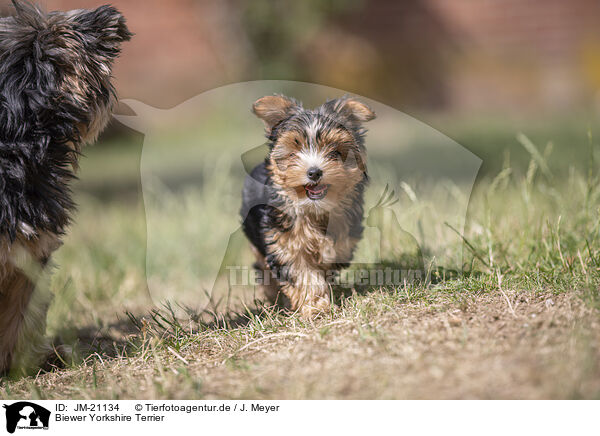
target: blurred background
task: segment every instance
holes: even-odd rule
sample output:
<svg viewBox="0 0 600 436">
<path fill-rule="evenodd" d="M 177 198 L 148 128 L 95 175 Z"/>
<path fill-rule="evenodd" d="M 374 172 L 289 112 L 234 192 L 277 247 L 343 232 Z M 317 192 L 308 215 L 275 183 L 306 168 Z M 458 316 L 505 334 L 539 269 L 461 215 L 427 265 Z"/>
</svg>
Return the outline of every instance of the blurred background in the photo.
<svg viewBox="0 0 600 436">
<path fill-rule="evenodd" d="M 124 47 L 123 55 L 115 69 L 117 87 L 122 97 L 135 98 L 157 107 L 171 107 L 201 92 L 234 82 L 263 79 L 297 80 L 322 84 L 374 99 L 411 113 L 425 116 L 429 111 L 455 113 L 499 113 L 514 117 L 530 114 L 580 111 L 597 107 L 600 102 L 600 2 L 593 0 L 531 0 L 526 2 L 515 0 L 309 0 L 305 1 L 165 0 L 115 0 L 110 2 L 124 13 L 135 38 Z M 95 7 L 105 2 L 93 0 L 40 0 L 47 10 Z M 3 1 L 3 12 L 7 14 L 9 2 Z"/>
<path fill-rule="evenodd" d="M 562 162 L 562 150 L 573 146 L 570 142 L 585 137 L 600 105 L 600 2 L 594 0 L 533 0 L 524 2 L 516 0 L 329 0 L 283 1 L 199 0 L 147 1 L 113 0 L 112 4 L 123 12 L 135 37 L 125 45 L 114 71 L 117 89 L 121 98 L 133 98 L 159 108 L 170 108 L 202 92 L 236 82 L 268 79 L 304 81 L 337 88 L 384 103 L 426 122 L 459 142 L 484 159 L 483 172 L 499 169 L 503 149 L 509 148 L 519 158 L 522 148 L 514 141 L 515 132 L 524 131 L 536 142 L 553 141 Z M 47 10 L 95 7 L 105 2 L 94 0 L 40 0 Z M 10 14 L 10 1 L 1 0 L 1 13 Z M 107 134 L 124 134 L 114 127 Z"/>
<path fill-rule="evenodd" d="M 525 2 L 514 0 L 407 0 L 399 2 L 390 0 L 265 1 L 149 0 L 142 3 L 132 0 L 117 0 L 110 2 L 123 12 L 136 36 L 125 48 L 123 57 L 115 70 L 120 95 L 134 97 L 158 107 L 169 107 L 203 91 L 233 82 L 261 79 L 282 79 L 314 82 L 343 89 L 412 111 L 482 111 L 507 110 L 520 112 L 570 110 L 597 105 L 600 85 L 600 38 L 597 24 L 600 18 L 600 3 L 593 0 L 533 0 Z M 96 7 L 104 2 L 94 0 L 41 0 L 47 10 Z M 9 13 L 8 1 L 3 1 L 2 13 Z"/>
<path fill-rule="evenodd" d="M 138 100 L 153 108 L 170 109 L 206 91 L 235 83 L 260 80 L 279 80 L 307 82 L 334 88 L 376 101 L 416 118 L 457 142 L 482 160 L 476 185 L 493 179 L 504 168 L 515 174 L 531 174 L 532 149 L 542 157 L 544 174 L 567 175 L 575 169 L 586 171 L 594 159 L 593 139 L 597 134 L 600 88 L 600 3 L 596 0 L 358 0 L 252 1 L 230 0 L 112 0 L 112 4 L 124 14 L 134 38 L 125 45 L 113 71 L 119 98 Z M 146 286 L 146 224 L 140 172 L 144 134 L 113 121 L 95 146 L 86 149 L 76 190 L 80 211 L 57 260 L 62 266 L 53 279 L 53 289 L 59 297 L 49 325 L 56 330 L 66 323 L 101 326 L 117 312 L 143 310 L 151 303 L 139 295 Z M 256 120 L 249 143 L 225 150 L 220 142 L 200 148 L 178 127 L 162 138 L 161 146 L 169 151 L 168 158 L 159 160 L 155 172 L 177 182 L 168 187 L 175 197 L 203 211 L 215 211 L 208 226 L 218 227 L 223 221 L 236 223 L 239 198 L 228 198 L 226 206 L 210 187 L 225 179 L 233 187 L 241 186 L 242 173 L 228 178 L 234 161 L 251 146 L 261 144 L 260 123 Z M 106 2 L 99 0 L 39 0 L 46 10 L 93 8 Z M 220 131 L 237 128 L 222 113 L 220 120 L 204 120 Z M 177 279 L 168 274 L 158 285 L 169 293 L 178 291 Z M 205 162 L 204 168 L 189 168 L 191 152 Z M 9 1 L 0 0 L 0 11 L 4 16 L 13 13 Z M 211 256 L 200 247 L 191 259 Z M 390 166 L 402 161 L 400 154 L 395 161 L 382 157 Z M 421 145 L 418 138 L 407 137 L 415 148 Z M 132 114 L 131 108 L 119 106 L 119 113 Z M 173 270 L 166 261 L 165 272 Z M 72 310 L 78 304 L 86 310 Z"/>
<path fill-rule="evenodd" d="M 423 114 L 429 111 L 508 113 L 513 116 L 528 113 L 572 111 L 599 105 L 600 73 L 600 3 L 594 0 L 533 0 L 525 2 L 514 0 L 345 0 L 269 1 L 147 0 L 142 3 L 132 0 L 117 0 L 110 2 L 124 13 L 136 37 L 127 45 L 115 71 L 120 96 L 135 98 L 157 107 L 171 107 L 200 92 L 234 82 L 263 79 L 297 80 L 318 83 L 372 98 L 412 113 Z M 41 0 L 47 10 L 96 7 L 104 2 L 94 0 Z M 2 13 L 9 13 L 9 2 L 3 0 Z"/>
</svg>

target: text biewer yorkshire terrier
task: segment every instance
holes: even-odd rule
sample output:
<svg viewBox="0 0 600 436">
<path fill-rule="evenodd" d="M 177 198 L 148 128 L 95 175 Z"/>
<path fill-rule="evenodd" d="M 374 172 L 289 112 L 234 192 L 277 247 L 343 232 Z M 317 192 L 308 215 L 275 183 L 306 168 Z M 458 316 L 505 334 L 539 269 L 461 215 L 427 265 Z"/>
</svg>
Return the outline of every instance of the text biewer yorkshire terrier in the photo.
<svg viewBox="0 0 600 436">
<path fill-rule="evenodd" d="M 44 337 L 46 310 L 49 302 L 48 293 L 41 291 L 51 255 L 60 245 L 74 207 L 69 184 L 74 178 L 81 146 L 93 142 L 109 120 L 116 98 L 111 81 L 112 63 L 120 52 L 120 44 L 132 37 L 122 15 L 114 8 L 105 5 L 94 10 L 79 10 L 45 13 L 29 3 L 14 1 L 16 15 L 0 19 L 0 375 L 12 369 L 21 371 L 36 367 L 51 349 Z"/>
<path fill-rule="evenodd" d="M 253 170 L 244 185 L 242 210 L 243 229 L 253 246 L 257 259 L 256 267 L 271 275 L 271 281 L 262 285 L 267 298 L 276 303 L 281 293 L 287 297 L 292 310 L 299 310 L 304 317 L 311 317 L 330 308 L 330 287 L 325 274 L 347 267 L 363 231 L 363 196 L 367 182 L 366 153 L 362 123 L 376 118 L 374 112 L 365 104 L 353 98 L 346 97 L 328 101 L 314 110 L 304 109 L 301 103 L 285 96 L 276 95 L 261 98 L 253 104 L 253 112 L 264 121 L 269 142 L 269 153 L 267 159 Z"/>
</svg>

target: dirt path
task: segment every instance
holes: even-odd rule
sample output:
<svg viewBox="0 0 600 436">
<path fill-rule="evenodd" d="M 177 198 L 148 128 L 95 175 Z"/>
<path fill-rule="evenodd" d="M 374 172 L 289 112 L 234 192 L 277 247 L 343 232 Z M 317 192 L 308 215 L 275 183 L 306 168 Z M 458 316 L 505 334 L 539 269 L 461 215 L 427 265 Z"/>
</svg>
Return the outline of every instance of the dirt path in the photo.
<svg viewBox="0 0 600 436">
<path fill-rule="evenodd" d="M 139 355 L 112 359 L 89 358 L 84 365 L 11 383 L 4 397 L 37 396 L 48 398 L 270 398 L 279 399 L 438 398 L 528 398 L 598 398 L 600 393 L 600 320 L 597 313 L 577 297 L 566 295 L 540 295 L 495 291 L 488 294 L 459 298 L 447 295 L 413 301 L 383 292 L 349 298 L 335 316 L 307 325 L 296 319 L 279 315 L 255 320 L 246 326 L 235 329 L 214 329 L 192 336 L 175 347 L 155 340 L 148 341 Z"/>
</svg>

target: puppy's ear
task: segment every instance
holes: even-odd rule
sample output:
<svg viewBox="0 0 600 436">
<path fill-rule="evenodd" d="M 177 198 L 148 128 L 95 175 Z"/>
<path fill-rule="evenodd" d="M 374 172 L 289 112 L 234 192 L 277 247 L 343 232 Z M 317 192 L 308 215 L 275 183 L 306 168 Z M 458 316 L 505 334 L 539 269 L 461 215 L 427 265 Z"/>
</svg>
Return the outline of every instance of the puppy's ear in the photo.
<svg viewBox="0 0 600 436">
<path fill-rule="evenodd" d="M 267 128 L 271 129 L 280 122 L 294 114 L 301 108 L 301 104 L 295 100 L 282 95 L 274 95 L 272 96 L 266 96 L 261 98 L 254 103 L 252 109 L 255 115 L 264 121 Z"/>
<path fill-rule="evenodd" d="M 326 105 L 331 105 L 334 111 L 349 118 L 351 121 L 359 123 L 370 121 L 376 118 L 375 112 L 366 104 L 352 97 L 343 97 L 338 99 L 327 102 Z"/>
<path fill-rule="evenodd" d="M 132 35 L 127 26 L 126 21 L 122 14 L 115 8 L 111 6 L 105 5 L 93 10 L 82 10 L 72 11 L 73 15 L 71 19 L 73 22 L 73 27 L 84 35 L 88 44 L 95 44 L 97 49 L 104 52 L 110 57 L 116 57 L 119 53 L 120 43 L 130 40 Z"/>
</svg>

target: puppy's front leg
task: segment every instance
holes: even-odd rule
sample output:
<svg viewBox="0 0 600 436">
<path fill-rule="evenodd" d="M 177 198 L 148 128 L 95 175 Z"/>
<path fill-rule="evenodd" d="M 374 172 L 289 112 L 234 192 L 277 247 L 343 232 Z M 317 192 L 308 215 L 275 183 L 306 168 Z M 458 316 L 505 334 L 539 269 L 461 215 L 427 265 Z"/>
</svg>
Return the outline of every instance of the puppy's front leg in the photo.
<svg viewBox="0 0 600 436">
<path fill-rule="evenodd" d="M 291 280 L 282 285 L 282 291 L 291 301 L 292 310 L 299 310 L 302 317 L 307 318 L 312 318 L 321 313 L 329 312 L 330 308 L 330 297 L 329 295 L 330 287 L 326 280 L 324 271 L 319 270 L 306 269 L 296 273 Z"/>
</svg>

